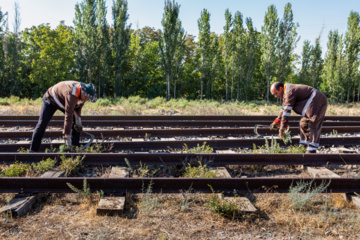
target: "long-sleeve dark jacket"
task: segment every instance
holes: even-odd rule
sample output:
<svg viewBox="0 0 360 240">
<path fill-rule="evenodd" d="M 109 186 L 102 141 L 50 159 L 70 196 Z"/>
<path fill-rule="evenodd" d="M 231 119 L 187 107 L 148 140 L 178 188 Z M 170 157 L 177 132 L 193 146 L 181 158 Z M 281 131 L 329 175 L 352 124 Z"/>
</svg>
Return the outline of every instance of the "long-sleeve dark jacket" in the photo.
<svg viewBox="0 0 360 240">
<path fill-rule="evenodd" d="M 46 93 L 46 97 L 52 104 L 60 109 L 64 110 L 65 116 L 63 134 L 66 135 L 70 135 L 72 127 L 74 111 L 76 111 L 79 116 L 81 116 L 81 110 L 84 104 L 83 102 L 79 100 L 79 91 L 81 91 L 81 87 L 79 90 L 80 83 L 76 81 L 64 81 L 56 84 L 48 89 Z"/>
<path fill-rule="evenodd" d="M 311 121 L 314 122 L 321 107 L 325 104 L 327 104 L 327 100 L 325 95 L 316 89 L 307 85 L 295 84 L 286 83 L 284 86 L 283 105 L 282 109 L 277 117 L 281 120 L 281 124 L 280 128 L 285 128 L 288 124 L 288 118 L 291 114 L 291 110 L 300 115 L 307 118 Z"/>
</svg>

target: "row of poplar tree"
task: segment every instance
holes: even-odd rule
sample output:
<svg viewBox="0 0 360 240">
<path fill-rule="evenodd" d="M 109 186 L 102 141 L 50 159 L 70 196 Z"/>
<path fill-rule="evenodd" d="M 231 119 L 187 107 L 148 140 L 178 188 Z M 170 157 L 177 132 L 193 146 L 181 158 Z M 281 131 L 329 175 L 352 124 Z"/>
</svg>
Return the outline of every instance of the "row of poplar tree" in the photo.
<svg viewBox="0 0 360 240">
<path fill-rule="evenodd" d="M 222 35 L 210 31 L 210 14 L 206 9 L 202 10 L 197 23 L 199 31 L 197 38 L 186 33 L 179 18 L 180 5 L 173 0 L 165 0 L 162 22 L 162 29 L 147 27 L 135 30 L 127 22 L 129 16 L 127 0 L 113 0 L 111 25 L 106 20 L 107 10 L 104 0 L 84 0 L 75 5 L 74 27 L 67 26 L 62 22 L 53 30 L 47 23 L 19 31 L 20 21 L 19 7 L 15 2 L 15 18 L 13 31 L 9 30 L 7 13 L 0 12 L 0 71 L 0 95 L 3 97 L 12 95 L 35 98 L 40 97 L 51 86 L 60 81 L 72 79 L 95 83 L 99 97 L 116 97 L 136 95 L 148 98 L 163 96 L 168 100 L 172 98 L 231 100 L 247 101 L 252 100 L 269 100 L 269 88 L 272 82 L 279 81 L 305 84 L 313 86 L 326 93 L 331 102 L 342 102 L 359 101 L 360 91 L 359 61 L 360 27 L 359 13 L 352 11 L 348 19 L 348 26 L 344 35 L 335 30 L 329 32 L 324 60 L 320 43 L 321 32 L 312 46 L 309 40 L 304 41 L 301 57 L 293 53 L 300 38 L 297 32 L 298 24 L 293 22 L 293 14 L 290 3 L 286 4 L 282 18 L 278 16 L 276 7 L 272 4 L 267 9 L 261 31 L 254 28 L 251 17 L 244 18 L 241 12 L 237 11 L 233 15 L 228 8 L 225 12 L 225 25 Z"/>
</svg>

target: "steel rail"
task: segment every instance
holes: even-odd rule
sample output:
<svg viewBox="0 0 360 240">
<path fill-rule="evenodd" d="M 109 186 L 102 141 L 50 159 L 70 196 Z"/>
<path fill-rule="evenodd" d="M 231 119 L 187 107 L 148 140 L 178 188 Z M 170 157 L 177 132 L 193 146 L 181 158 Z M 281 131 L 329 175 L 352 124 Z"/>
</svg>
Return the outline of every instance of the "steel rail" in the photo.
<svg viewBox="0 0 360 240">
<path fill-rule="evenodd" d="M 349 193 L 360 192 L 360 178 L 315 178 L 248 178 L 244 179 L 238 178 L 208 178 L 204 179 L 200 178 L 197 179 L 193 178 L 86 178 L 92 192 L 101 191 L 107 194 L 120 195 L 127 193 L 140 193 L 150 185 L 153 193 L 178 193 L 183 190 L 193 189 L 193 192 L 211 193 L 210 185 L 216 193 L 223 192 L 226 194 L 261 193 L 271 193 L 275 192 L 282 193 L 288 193 L 291 186 L 295 187 L 299 184 L 309 183 L 313 188 L 322 184 L 330 184 L 323 193 Z M 14 178 L 0 178 L 0 192 L 5 193 L 67 193 L 74 192 L 68 187 L 68 183 L 82 190 L 84 178 L 22 178 L 16 177 Z"/>
<path fill-rule="evenodd" d="M 109 120 L 222 120 L 247 120 L 245 121 L 260 120 L 272 121 L 278 116 L 272 115 L 86 115 L 82 116 L 82 120 L 102 120 L 100 121 Z M 0 115 L 0 120 L 38 120 L 39 116 L 35 115 Z M 329 120 L 334 121 L 360 121 L 360 116 L 325 116 L 325 121 Z M 51 119 L 56 120 L 64 120 L 64 115 L 56 115 Z M 289 116 L 289 120 L 298 120 L 302 117 L 298 115 Z"/>
<path fill-rule="evenodd" d="M 244 148 L 253 148 L 254 145 L 258 146 L 262 146 L 266 143 L 264 138 L 252 138 L 250 139 L 231 139 L 213 140 L 209 139 L 205 140 L 180 140 L 158 141 L 134 141 L 128 142 L 118 141 L 104 142 L 105 146 L 109 146 L 112 145 L 112 151 L 141 151 L 158 150 L 181 149 L 186 145 L 190 148 L 196 147 L 205 143 L 215 150 L 220 150 Z M 355 146 L 360 144 L 360 137 L 332 137 L 330 138 L 322 138 L 320 142 L 321 146 Z M 17 144 L 0 144 L 0 152 L 15 152 L 21 149 L 29 149 L 30 144 L 26 143 L 21 143 Z M 44 151 L 53 147 L 58 148 L 62 143 L 43 143 L 41 146 L 40 151 Z M 299 145 L 299 138 L 294 138 L 292 141 L 292 145 Z M 277 139 L 278 144 L 281 146 L 286 146 L 281 140 Z M 103 144 L 100 140 L 98 144 Z"/>
<path fill-rule="evenodd" d="M 233 136 L 250 135 L 254 135 L 254 127 L 245 127 L 243 128 L 218 128 L 174 129 L 135 129 L 113 130 L 92 130 L 86 131 L 93 135 L 97 138 L 108 137 L 133 137 L 137 138 L 152 137 L 161 137 L 188 136 L 206 137 L 215 136 Z M 343 133 L 360 132 L 360 126 L 328 126 L 326 127 L 322 127 L 322 133 L 331 133 L 335 130 L 338 133 Z M 33 131 L 0 131 L 0 139 L 31 138 Z M 56 131 L 46 131 L 44 137 L 50 137 L 52 138 L 57 137 L 57 138 L 62 136 L 62 131 L 58 130 Z M 275 134 L 277 133 L 267 128 L 259 128 L 258 130 L 259 134 Z M 292 135 L 299 133 L 299 127 L 290 127 L 290 131 L 292 132 Z"/>
<path fill-rule="evenodd" d="M 234 154 L 222 154 L 218 153 L 202 154 L 180 153 L 65 153 L 0 153 L 0 164 L 12 164 L 16 162 L 27 163 L 32 163 L 39 162 L 48 158 L 59 160 L 62 155 L 70 158 L 83 157 L 83 165 L 106 165 L 127 166 L 125 160 L 126 158 L 132 166 L 140 165 L 140 163 L 148 165 L 187 165 L 187 162 L 200 160 L 210 166 L 218 167 L 228 165 L 303 165 L 314 166 L 337 165 L 355 165 L 360 164 L 360 154 L 248 154 L 244 153 Z"/>
<path fill-rule="evenodd" d="M 82 121 L 84 127 L 252 127 L 257 124 L 264 125 L 270 125 L 271 121 L 265 120 L 259 120 L 253 119 L 255 120 L 86 120 Z M 31 127 L 35 127 L 38 121 L 36 120 L 0 120 L 0 126 L 7 127 L 22 126 Z M 360 126 L 360 121 L 324 121 L 323 126 Z M 64 127 L 64 120 L 51 120 L 48 125 L 52 127 Z M 299 126 L 299 121 L 292 120 L 288 122 L 290 127 L 295 127 Z"/>
</svg>

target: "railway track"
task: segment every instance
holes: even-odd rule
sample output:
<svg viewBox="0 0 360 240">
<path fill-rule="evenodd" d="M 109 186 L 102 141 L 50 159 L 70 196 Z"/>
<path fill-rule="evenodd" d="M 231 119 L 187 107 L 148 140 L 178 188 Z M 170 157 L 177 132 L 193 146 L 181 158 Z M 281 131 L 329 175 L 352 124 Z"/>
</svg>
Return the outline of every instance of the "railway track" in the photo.
<svg viewBox="0 0 360 240">
<path fill-rule="evenodd" d="M 84 127 L 179 127 L 186 128 L 193 127 L 197 127 L 201 128 L 208 127 L 247 127 L 254 126 L 258 124 L 263 125 L 269 125 L 273 121 L 256 119 L 242 120 L 174 120 L 108 120 L 90 120 L 86 119 L 82 121 Z M 34 127 L 36 126 L 38 120 L 33 120 L 31 119 L 27 120 L 21 119 L 23 120 L 0 120 L 0 126 L 5 127 L 13 127 L 17 126 Z M 360 126 L 360 121 L 335 121 L 327 120 L 329 121 L 324 121 L 323 126 Z M 63 119 L 59 120 L 51 120 L 48 125 L 52 127 L 63 127 L 64 121 Z M 289 126 L 294 127 L 298 127 L 300 121 L 294 120 L 289 121 Z"/>
<path fill-rule="evenodd" d="M 317 179 L 309 178 L 248 178 L 244 179 L 238 178 L 215 178 L 209 179 L 195 178 L 86 178 L 92 192 L 101 191 L 107 194 L 118 195 L 124 196 L 127 193 L 141 193 L 143 188 L 151 184 L 153 193 L 178 193 L 182 190 L 186 190 L 190 188 L 197 192 L 207 193 L 211 193 L 210 184 L 216 193 L 223 192 L 228 195 L 250 193 L 267 193 L 269 188 L 276 186 L 276 192 L 283 193 L 287 193 L 291 186 L 295 186 L 298 184 L 311 183 L 311 186 L 318 186 L 326 181 L 329 185 L 325 192 L 338 193 L 347 193 L 360 192 L 360 179 L 352 178 L 315 178 Z M 82 190 L 83 183 L 85 178 L 26 178 L 26 182 L 23 178 L 13 177 L 15 178 L 0 178 L 0 192 L 7 193 L 19 193 L 23 194 L 30 193 L 68 193 L 73 192 L 66 183 L 69 183 Z"/>
<path fill-rule="evenodd" d="M 133 151 L 137 153 L 65 153 L 67 157 L 85 156 L 82 163 L 86 166 L 96 165 L 107 166 L 126 166 L 125 158 L 133 167 L 140 164 L 153 165 L 173 165 L 186 164 L 192 160 L 200 160 L 212 167 L 216 167 L 232 165 L 305 165 L 309 166 L 350 165 L 360 165 L 360 154 L 245 154 L 241 153 L 225 154 L 220 153 L 202 154 L 176 153 L 139 153 L 145 151 L 156 150 L 182 149 L 185 144 L 190 148 L 195 147 L 204 143 L 216 150 L 223 150 L 243 148 L 251 148 L 255 145 L 260 146 L 265 144 L 265 138 L 243 138 L 244 135 L 255 137 L 253 125 L 258 124 L 270 124 L 276 116 L 83 116 L 84 126 L 89 127 L 127 127 L 150 128 L 154 129 L 97 129 L 87 131 L 99 138 L 141 138 L 134 141 L 121 141 L 107 140 L 102 143 L 112 145 L 112 151 Z M 153 184 L 152 192 L 177 193 L 181 190 L 187 190 L 190 186 L 197 192 L 210 193 L 210 184 L 216 192 L 224 192 L 229 194 L 240 193 L 264 193 L 270 188 L 276 186 L 275 192 L 285 193 L 289 191 L 290 186 L 296 184 L 300 181 L 318 185 L 325 181 L 330 184 L 326 191 L 336 193 L 347 193 L 360 192 L 360 178 L 296 178 L 278 178 L 229 178 L 199 179 L 177 178 L 87 178 L 92 191 L 103 191 L 108 194 L 123 195 L 127 192 L 136 193 L 141 192 L 144 185 Z M 21 194 L 51 192 L 73 192 L 65 183 L 70 183 L 76 187 L 81 188 L 84 178 L 32 178 L 9 178 L 1 177 L 0 182 L 0 192 L 9 193 L 17 192 Z M 12 164 L 16 162 L 29 163 L 35 163 L 48 158 L 59 159 L 64 153 L 16 153 L 20 148 L 29 149 L 29 143 L 0 144 L 0 164 Z M 339 117 L 327 116 L 322 133 L 346 133 L 360 132 L 360 117 Z M 7 128 L 13 126 L 28 126 L 33 127 L 37 121 L 37 116 L 0 116 L 0 124 Z M 360 144 L 360 137 L 330 137 L 321 139 L 321 146 L 353 146 Z M 0 131 L 0 139 L 22 139 L 31 138 L 32 131 Z M 291 126 L 290 131 L 294 134 L 298 133 L 298 116 L 290 117 Z M 61 138 L 61 131 L 46 131 L 45 137 L 52 138 Z M 63 116 L 55 116 L 50 126 L 63 126 Z M 266 127 L 257 129 L 260 135 L 274 134 Z M 54 147 L 59 147 L 60 143 L 42 143 L 42 149 Z M 200 139 L 190 140 L 183 137 L 215 137 L 221 139 Z M 294 138 L 292 144 L 298 144 L 300 139 Z M 159 127 L 172 127 L 169 129 L 155 129 Z M 160 140 L 158 138 L 171 138 Z M 282 147 L 282 141 L 278 141 Z M 181 129 L 180 127 L 191 127 Z M 236 139 L 225 139 L 231 137 Z"/>
<path fill-rule="evenodd" d="M 85 115 L 81 117 L 84 120 L 99 120 L 103 121 L 110 120 L 148 120 L 146 121 L 163 120 L 169 121 L 176 120 L 184 120 L 188 121 L 203 120 L 216 120 L 220 121 L 229 120 L 244 120 L 248 121 L 259 120 L 263 120 L 272 122 L 277 116 L 273 115 Z M 38 120 L 39 116 L 33 115 L 0 115 L 0 121 L 7 120 Z M 360 121 L 360 116 L 325 116 L 324 121 Z M 54 115 L 52 120 L 64 120 L 64 115 Z M 300 116 L 295 115 L 288 117 L 290 121 L 296 120 L 300 120 Z"/>
<path fill-rule="evenodd" d="M 266 141 L 264 138 L 251 138 L 247 139 L 223 139 L 215 140 L 211 139 L 193 140 L 187 140 L 145 141 L 105 141 L 107 142 L 97 141 L 107 148 L 111 146 L 113 151 L 140 151 L 182 149 L 186 145 L 190 148 L 196 147 L 199 145 L 203 145 L 206 141 L 206 145 L 211 147 L 215 150 L 222 150 L 244 148 L 253 148 L 255 143 L 256 146 L 261 146 L 265 145 Z M 352 146 L 359 145 L 360 141 L 360 137 L 329 137 L 321 139 L 321 145 L 326 147 L 335 146 Z M 13 144 L 0 144 L 0 152 L 16 152 L 20 149 L 29 149 L 31 143 L 15 143 Z M 62 143 L 57 142 L 55 143 L 42 143 L 40 151 L 45 151 L 45 149 L 58 148 Z M 292 138 L 292 144 L 295 145 L 299 144 L 299 138 Z M 277 143 L 282 147 L 286 146 L 281 140 L 277 139 Z"/>
<path fill-rule="evenodd" d="M 360 154 L 273 154 L 221 154 L 217 153 L 205 154 L 177 153 L 102 153 L 30 153 L 0 153 L 0 164 L 14 164 L 15 162 L 30 163 L 36 163 L 48 158 L 57 159 L 64 155 L 68 157 L 84 156 L 83 165 L 122 166 L 127 166 L 125 159 L 133 166 L 140 165 L 140 163 L 148 165 L 184 165 L 193 160 L 200 160 L 206 162 L 207 165 L 214 167 L 220 167 L 228 165 L 301 165 L 314 166 L 337 165 L 351 165 L 360 164 Z"/>
<path fill-rule="evenodd" d="M 118 130 L 114 129 L 110 130 L 106 129 L 92 130 L 86 130 L 91 134 L 95 135 L 96 138 L 109 137 L 123 137 L 144 138 L 157 137 L 161 138 L 178 137 L 180 136 L 187 137 L 191 136 L 196 137 L 204 137 L 219 136 L 223 137 L 230 136 L 255 135 L 254 131 L 254 127 L 246 127 L 242 128 L 204 128 L 170 129 L 126 129 Z M 335 131 L 339 133 L 360 132 L 360 126 L 329 126 L 322 128 L 322 133 L 332 133 Z M 2 131 L 0 134 L 0 139 L 9 139 L 7 138 L 16 139 L 31 138 L 33 131 Z M 62 136 L 62 130 L 52 130 L 50 131 L 46 131 L 44 137 L 51 138 L 58 138 Z M 258 133 L 262 135 L 277 135 L 277 133 L 267 128 L 258 128 Z M 291 135 L 299 134 L 299 127 L 290 127 Z"/>
</svg>

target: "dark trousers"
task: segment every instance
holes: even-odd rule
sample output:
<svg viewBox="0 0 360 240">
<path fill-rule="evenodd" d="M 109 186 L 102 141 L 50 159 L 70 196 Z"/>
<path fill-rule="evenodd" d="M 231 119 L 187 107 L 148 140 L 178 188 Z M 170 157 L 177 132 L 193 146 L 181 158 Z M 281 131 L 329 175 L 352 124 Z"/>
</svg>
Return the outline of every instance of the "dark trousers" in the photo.
<svg viewBox="0 0 360 240">
<path fill-rule="evenodd" d="M 50 103 L 44 96 L 43 98 L 43 102 L 41 108 L 39 119 L 33 133 L 32 138 L 30 149 L 30 151 L 38 152 L 40 148 L 42 139 L 45 132 L 47 126 L 52 117 L 56 111 L 57 110 L 64 112 L 64 110 L 58 108 Z M 73 118 L 73 123 L 71 135 L 72 140 L 72 144 L 75 146 L 79 146 L 80 138 L 80 133 L 75 130 L 74 127 L 75 119 L 75 115 Z"/>
</svg>

